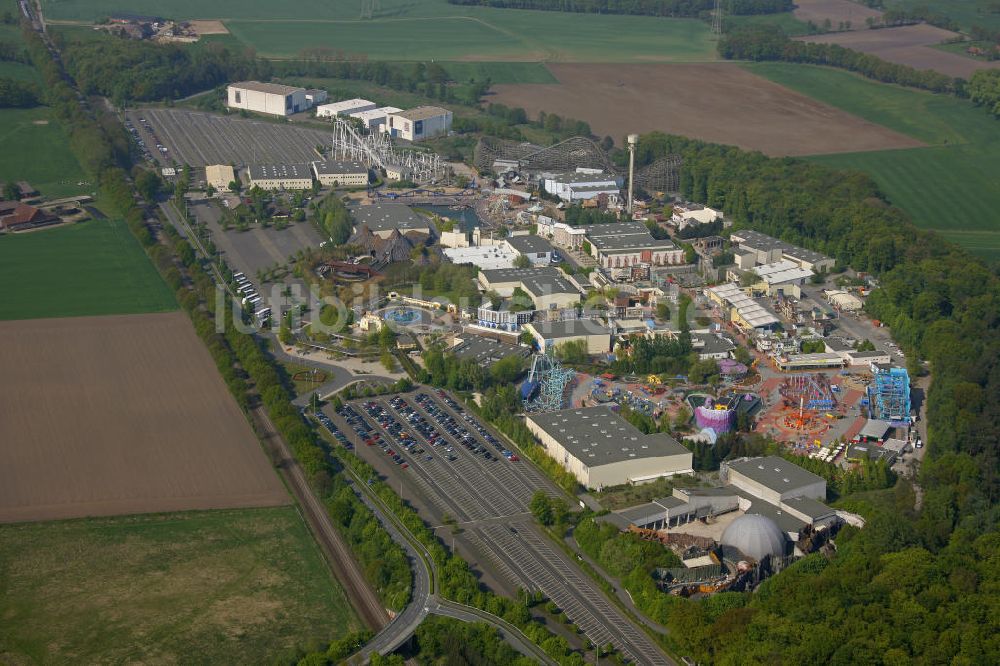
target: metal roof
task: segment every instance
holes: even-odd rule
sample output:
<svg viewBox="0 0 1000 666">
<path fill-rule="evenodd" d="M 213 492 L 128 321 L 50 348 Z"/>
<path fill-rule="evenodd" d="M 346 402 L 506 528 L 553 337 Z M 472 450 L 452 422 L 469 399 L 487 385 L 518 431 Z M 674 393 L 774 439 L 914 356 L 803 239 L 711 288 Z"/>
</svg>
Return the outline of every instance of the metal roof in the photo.
<svg viewBox="0 0 1000 666">
<path fill-rule="evenodd" d="M 515 250 L 522 253 L 530 253 L 551 252 L 553 248 L 551 244 L 546 240 L 536 235 L 531 234 L 527 235 L 510 236 L 506 238 L 506 242 Z"/>
<path fill-rule="evenodd" d="M 729 469 L 738 472 L 744 476 L 774 491 L 782 493 L 801 488 L 824 481 L 821 477 L 777 456 L 769 456 L 760 458 L 753 458 L 729 463 Z"/>
<path fill-rule="evenodd" d="M 610 337 L 612 330 L 608 327 L 592 319 L 585 319 L 581 318 L 550 322 L 533 322 L 529 325 L 546 340 L 553 340 L 581 336 L 587 336 L 606 335 Z"/>
<path fill-rule="evenodd" d="M 603 406 L 564 410 L 543 414 L 533 414 L 528 417 L 535 425 L 554 439 L 575 457 L 590 468 L 642 458 L 654 458 L 692 454 L 689 450 L 665 433 L 645 435 L 618 414 Z"/>
<path fill-rule="evenodd" d="M 304 164 L 253 165 L 248 168 L 251 179 L 254 180 L 290 179 L 301 180 L 307 179 L 312 180 L 313 176 L 312 167 L 308 162 Z"/>
<path fill-rule="evenodd" d="M 267 83 L 255 81 L 245 81 L 234 83 L 229 85 L 230 88 L 234 88 L 284 96 L 290 94 L 297 92 L 305 92 L 304 88 L 272 83 Z"/>
<path fill-rule="evenodd" d="M 317 175 L 327 175 L 368 173 L 368 168 L 360 162 L 353 161 L 328 160 L 312 162 Z"/>
<path fill-rule="evenodd" d="M 406 111 L 398 110 L 391 112 L 395 116 L 413 121 L 417 121 L 445 115 L 451 115 L 450 111 L 441 107 L 433 106 L 420 106 Z"/>
<path fill-rule="evenodd" d="M 373 204 L 358 207 L 351 210 L 355 220 L 355 227 L 367 226 L 371 232 L 399 229 L 402 233 L 408 230 L 418 230 L 429 229 L 429 223 L 413 212 L 406 206 L 402 204 Z"/>
</svg>

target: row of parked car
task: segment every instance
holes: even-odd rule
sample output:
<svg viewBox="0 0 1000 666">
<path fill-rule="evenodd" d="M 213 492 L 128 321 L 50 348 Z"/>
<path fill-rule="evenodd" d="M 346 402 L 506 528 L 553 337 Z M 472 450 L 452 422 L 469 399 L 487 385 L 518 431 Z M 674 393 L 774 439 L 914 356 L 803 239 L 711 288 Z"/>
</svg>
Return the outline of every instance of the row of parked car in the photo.
<svg viewBox="0 0 1000 666">
<path fill-rule="evenodd" d="M 415 398 L 418 404 L 434 418 L 438 425 L 443 428 L 462 445 L 475 454 L 481 455 L 488 460 L 494 460 L 494 456 L 486 447 L 479 443 L 469 430 L 449 413 L 435 403 L 431 396 L 425 393 L 419 393 Z M 493 447 L 502 455 L 510 461 L 517 461 L 518 457 L 512 452 L 503 448 L 502 444 L 480 423 L 472 416 L 464 411 L 459 404 L 442 391 L 437 394 L 447 404 L 461 414 L 464 421 L 475 429 L 486 442 Z"/>
<path fill-rule="evenodd" d="M 353 449 L 353 446 L 348 438 L 324 412 L 318 411 L 315 416 L 320 423 L 345 449 L 349 450 Z"/>
<path fill-rule="evenodd" d="M 427 455 L 426 450 L 419 446 L 415 437 L 411 434 L 379 404 L 368 400 L 363 407 L 368 416 L 377 421 L 382 428 L 396 441 L 395 448 L 390 447 L 390 443 L 380 438 L 369 440 L 365 443 L 371 446 L 378 445 L 386 455 L 390 456 L 393 461 L 404 469 L 408 466 L 401 454 L 404 450 L 413 457 L 425 455 L 427 460 L 432 460 L 433 456 Z"/>
</svg>

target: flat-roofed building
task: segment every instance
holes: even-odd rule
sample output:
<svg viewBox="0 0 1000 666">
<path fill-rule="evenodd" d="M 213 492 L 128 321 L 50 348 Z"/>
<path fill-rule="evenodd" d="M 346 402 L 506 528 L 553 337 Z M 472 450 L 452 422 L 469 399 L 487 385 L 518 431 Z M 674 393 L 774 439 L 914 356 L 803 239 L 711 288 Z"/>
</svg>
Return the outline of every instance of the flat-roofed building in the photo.
<svg viewBox="0 0 1000 666">
<path fill-rule="evenodd" d="M 447 248 L 443 250 L 445 256 L 454 264 L 466 264 L 478 267 L 481 271 L 512 268 L 518 255 L 502 244 L 500 245 L 476 246 L 456 248 Z"/>
<path fill-rule="evenodd" d="M 513 295 L 515 289 L 521 289 L 531 298 L 536 310 L 555 310 L 573 307 L 581 301 L 582 293 L 578 284 L 573 281 L 558 267 L 535 267 L 533 268 L 512 268 L 481 271 L 477 278 L 484 291 L 496 291 L 500 296 L 509 297 Z"/>
<path fill-rule="evenodd" d="M 587 353 L 591 355 L 606 354 L 612 349 L 613 331 L 610 327 L 592 319 L 568 319 L 559 321 L 531 322 L 524 324 L 524 329 L 530 333 L 535 340 L 541 352 L 546 353 L 553 351 L 561 345 L 575 341 L 582 341 L 586 346 Z"/>
<path fill-rule="evenodd" d="M 726 464 L 728 483 L 772 504 L 777 505 L 790 498 L 803 497 L 821 501 L 826 499 L 826 481 L 821 477 L 777 456 L 744 459 L 732 461 Z"/>
<path fill-rule="evenodd" d="M 227 107 L 278 116 L 288 116 L 308 109 L 312 106 L 306 96 L 306 89 L 287 85 L 254 81 L 246 81 L 230 84 L 227 88 Z"/>
<path fill-rule="evenodd" d="M 545 239 L 533 234 L 509 236 L 503 242 L 511 251 L 517 255 L 526 257 L 530 261 L 533 266 L 548 266 L 551 262 L 553 249 L 551 244 Z"/>
<path fill-rule="evenodd" d="M 619 193 L 623 182 L 622 178 L 593 169 L 577 169 L 576 171 L 548 174 L 544 174 L 540 179 L 542 189 L 568 202 L 577 202 L 589 200 L 597 197 L 602 194 L 610 195 Z"/>
<path fill-rule="evenodd" d="M 642 483 L 665 477 L 693 473 L 692 453 L 666 433 L 644 434 L 608 407 L 592 407 L 529 415 L 526 420 L 527 427 L 540 442 L 550 456 L 576 477 L 584 487 L 596 489 L 628 483 Z"/>
<path fill-rule="evenodd" d="M 449 133 L 451 129 L 453 117 L 452 112 L 444 108 L 433 106 L 421 106 L 405 111 L 397 110 L 388 114 L 386 126 L 386 130 L 391 136 L 400 138 L 410 141 L 418 141 Z"/>
<path fill-rule="evenodd" d="M 727 283 L 706 289 L 705 293 L 710 300 L 720 305 L 726 314 L 728 320 L 732 321 L 745 330 L 771 330 L 779 321 L 775 314 L 752 298 L 744 293 L 738 285 L 731 283 Z"/>
<path fill-rule="evenodd" d="M 387 240 L 397 231 L 403 234 L 410 232 L 425 234 L 431 234 L 430 224 L 426 219 L 415 213 L 407 206 L 400 204 L 372 204 L 352 209 L 354 220 L 354 233 L 356 234 L 363 226 L 368 228 L 374 235 Z"/>
<path fill-rule="evenodd" d="M 342 116 L 349 116 L 355 113 L 376 109 L 378 105 L 375 103 L 365 99 L 355 98 L 321 105 L 316 108 L 317 117 L 324 118 Z"/>
<path fill-rule="evenodd" d="M 766 292 L 769 296 L 792 296 L 796 298 L 801 298 L 801 286 L 814 274 L 812 270 L 799 267 L 798 263 L 787 259 L 783 259 L 776 262 L 756 266 L 752 270 L 760 279 Z"/>
<path fill-rule="evenodd" d="M 515 357 L 526 359 L 531 356 L 531 350 L 528 346 L 510 344 L 477 335 L 466 335 L 454 346 L 446 351 L 461 360 L 471 360 L 484 369 L 488 369 L 497 362 L 506 358 Z"/>
<path fill-rule="evenodd" d="M 644 264 L 660 266 L 665 265 L 675 265 L 684 263 L 684 251 L 669 239 L 658 240 L 653 237 L 646 226 L 638 222 L 623 222 L 621 223 L 586 225 L 582 227 L 585 237 L 591 248 L 591 254 L 602 268 L 623 268 Z"/>
<path fill-rule="evenodd" d="M 355 187 L 365 187 L 369 182 L 369 170 L 362 162 L 352 161 L 328 160 L 326 161 L 318 161 L 313 163 L 313 171 L 317 180 L 324 186 Z"/>
<path fill-rule="evenodd" d="M 835 263 L 833 259 L 814 251 L 805 249 L 752 230 L 740 230 L 731 234 L 730 240 L 737 245 L 741 252 L 752 252 L 756 264 L 765 264 L 772 263 L 785 259 L 795 262 L 800 267 L 817 273 L 831 270 Z"/>
<path fill-rule="evenodd" d="M 235 172 L 233 167 L 229 165 L 208 165 L 206 168 L 206 184 L 213 187 L 220 192 L 228 191 L 230 184 L 236 180 Z"/>
<path fill-rule="evenodd" d="M 248 168 L 251 188 L 255 186 L 267 190 L 279 189 L 290 190 L 303 190 L 311 188 L 313 183 L 313 173 L 311 164 L 268 165 L 253 165 Z"/>
<path fill-rule="evenodd" d="M 381 131 L 385 125 L 389 114 L 402 110 L 396 107 L 386 106 L 349 114 L 349 117 L 360 120 L 369 131 Z"/>
</svg>

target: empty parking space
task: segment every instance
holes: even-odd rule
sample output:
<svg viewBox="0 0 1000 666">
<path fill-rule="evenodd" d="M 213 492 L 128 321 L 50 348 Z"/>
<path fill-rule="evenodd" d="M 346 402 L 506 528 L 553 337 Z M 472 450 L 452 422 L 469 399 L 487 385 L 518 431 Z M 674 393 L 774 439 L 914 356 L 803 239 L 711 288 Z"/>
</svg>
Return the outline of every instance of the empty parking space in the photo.
<svg viewBox="0 0 1000 666">
<path fill-rule="evenodd" d="M 321 130 L 180 109 L 143 109 L 127 112 L 126 119 L 135 140 L 140 141 L 147 154 L 165 165 L 184 164 L 199 167 L 215 164 L 234 164 L 238 166 L 267 163 L 301 163 L 319 159 L 314 147 L 330 143 L 330 134 Z"/>
</svg>

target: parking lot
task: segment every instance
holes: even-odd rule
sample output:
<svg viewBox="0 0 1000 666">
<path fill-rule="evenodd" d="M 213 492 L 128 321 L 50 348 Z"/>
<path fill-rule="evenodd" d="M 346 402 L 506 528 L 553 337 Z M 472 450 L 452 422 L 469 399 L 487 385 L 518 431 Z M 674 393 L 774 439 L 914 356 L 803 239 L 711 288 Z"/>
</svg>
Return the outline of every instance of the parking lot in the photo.
<svg viewBox="0 0 1000 666">
<path fill-rule="evenodd" d="M 143 109 L 126 112 L 126 127 L 143 150 L 145 159 L 152 159 L 165 166 L 180 164 L 201 167 L 213 164 L 233 164 L 238 165 L 277 163 L 301 163 L 319 159 L 314 146 L 330 144 L 330 135 L 320 130 L 180 109 Z"/>
<path fill-rule="evenodd" d="M 408 394 L 358 400 L 343 406 L 335 418 L 344 420 L 342 430 L 352 436 L 361 455 L 392 477 L 391 484 L 403 483 L 422 498 L 436 517 L 450 515 L 462 528 L 461 538 L 514 589 L 538 590 L 560 607 L 591 641 L 602 645 L 611 643 L 633 662 L 650 664 L 669 663 L 643 632 L 639 631 L 565 553 L 551 544 L 535 525 L 528 509 L 532 495 L 540 489 L 556 497 L 562 493 L 538 470 L 506 449 L 505 441 L 446 393 L 424 388 Z"/>
</svg>

